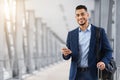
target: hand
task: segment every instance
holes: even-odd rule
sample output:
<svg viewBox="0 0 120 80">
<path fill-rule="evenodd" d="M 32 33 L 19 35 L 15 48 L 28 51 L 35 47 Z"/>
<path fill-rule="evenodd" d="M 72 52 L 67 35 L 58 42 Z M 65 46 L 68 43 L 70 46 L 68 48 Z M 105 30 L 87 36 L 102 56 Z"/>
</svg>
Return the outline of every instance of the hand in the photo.
<svg viewBox="0 0 120 80">
<path fill-rule="evenodd" d="M 101 69 L 99 70 L 104 70 L 105 68 L 105 63 L 103 62 L 98 62 L 97 64 L 97 68 Z"/>
<path fill-rule="evenodd" d="M 66 48 L 62 48 L 61 51 L 64 56 L 66 56 L 72 53 L 72 52 L 70 49 Z"/>
</svg>

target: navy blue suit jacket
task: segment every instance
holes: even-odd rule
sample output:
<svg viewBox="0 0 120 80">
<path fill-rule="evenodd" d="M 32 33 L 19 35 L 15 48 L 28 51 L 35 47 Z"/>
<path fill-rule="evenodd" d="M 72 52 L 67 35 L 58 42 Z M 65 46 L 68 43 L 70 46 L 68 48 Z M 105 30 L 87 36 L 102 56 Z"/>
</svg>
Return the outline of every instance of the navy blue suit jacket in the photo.
<svg viewBox="0 0 120 80">
<path fill-rule="evenodd" d="M 63 54 L 63 58 L 66 60 L 70 59 L 71 57 L 71 65 L 70 69 L 69 80 L 75 80 L 75 78 L 77 70 L 77 65 L 79 53 L 79 27 L 69 32 L 68 33 L 67 40 L 66 44 L 68 48 L 72 51 L 72 54 L 65 56 Z M 90 70 L 91 75 L 93 79 L 94 80 L 98 79 L 97 78 L 97 71 L 96 62 L 97 64 L 96 58 L 95 47 L 96 43 L 95 30 L 96 28 L 93 24 L 91 27 L 91 36 L 89 49 L 88 54 L 88 66 Z M 110 46 L 110 44 L 108 40 L 104 29 L 102 27 L 100 32 L 101 38 L 101 40 L 100 47 L 101 45 L 100 49 L 102 52 L 100 53 L 105 55 L 104 56 L 101 60 L 102 61 L 106 64 L 108 64 L 110 60 L 112 57 L 112 50 Z"/>
</svg>

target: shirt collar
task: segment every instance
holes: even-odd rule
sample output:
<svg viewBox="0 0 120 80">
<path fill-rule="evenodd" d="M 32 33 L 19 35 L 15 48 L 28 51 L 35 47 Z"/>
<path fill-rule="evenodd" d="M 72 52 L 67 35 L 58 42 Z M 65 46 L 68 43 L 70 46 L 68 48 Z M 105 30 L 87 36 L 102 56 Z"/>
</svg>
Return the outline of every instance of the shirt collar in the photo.
<svg viewBox="0 0 120 80">
<path fill-rule="evenodd" d="M 88 28 L 84 31 L 91 31 L 91 24 L 89 24 Z M 81 32 L 82 31 L 79 27 L 79 31 Z"/>
</svg>

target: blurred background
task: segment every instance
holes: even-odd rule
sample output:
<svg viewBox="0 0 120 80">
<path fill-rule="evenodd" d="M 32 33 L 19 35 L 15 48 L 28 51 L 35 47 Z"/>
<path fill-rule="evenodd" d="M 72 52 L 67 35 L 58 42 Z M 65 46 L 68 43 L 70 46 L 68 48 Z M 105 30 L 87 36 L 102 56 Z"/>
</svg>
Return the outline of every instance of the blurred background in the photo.
<svg viewBox="0 0 120 80">
<path fill-rule="evenodd" d="M 115 58 L 117 65 L 117 70 L 114 76 L 114 80 L 120 80 L 120 36 L 119 38 L 120 32 L 120 0 L 0 0 L 0 80 L 68 80 L 69 70 L 70 61 L 63 61 L 61 54 L 61 50 L 60 52 L 61 47 L 65 46 L 67 32 L 79 26 L 76 22 L 75 17 L 75 7 L 78 5 L 83 4 L 87 6 L 90 14 L 90 18 L 89 21 L 93 24 L 97 26 L 103 27 L 105 29 L 113 49 L 113 57 Z"/>
</svg>

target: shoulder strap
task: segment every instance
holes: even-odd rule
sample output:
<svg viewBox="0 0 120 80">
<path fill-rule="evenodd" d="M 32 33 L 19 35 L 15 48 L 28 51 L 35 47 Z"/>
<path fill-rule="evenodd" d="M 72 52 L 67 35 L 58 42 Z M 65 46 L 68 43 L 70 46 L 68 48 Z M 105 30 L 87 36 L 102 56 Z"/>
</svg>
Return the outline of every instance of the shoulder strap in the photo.
<svg viewBox="0 0 120 80">
<path fill-rule="evenodd" d="M 101 28 L 100 27 L 96 27 L 96 31 L 95 29 L 96 33 L 96 51 L 95 49 L 96 53 L 96 58 L 98 62 L 100 59 L 100 39 L 101 35 L 100 34 L 100 30 Z"/>
</svg>

